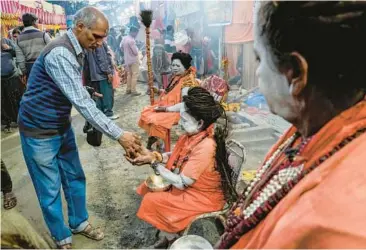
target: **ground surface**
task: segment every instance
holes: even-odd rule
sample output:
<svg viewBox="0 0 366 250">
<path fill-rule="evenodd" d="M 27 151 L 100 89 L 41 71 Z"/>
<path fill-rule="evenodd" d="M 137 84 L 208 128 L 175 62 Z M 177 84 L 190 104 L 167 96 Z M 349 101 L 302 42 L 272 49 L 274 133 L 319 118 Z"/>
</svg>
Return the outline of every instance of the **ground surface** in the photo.
<svg viewBox="0 0 366 250">
<path fill-rule="evenodd" d="M 136 187 L 151 173 L 149 167 L 134 167 L 125 160 L 121 146 L 103 135 L 103 144 L 97 148 L 89 146 L 82 131 L 84 119 L 73 109 L 73 125 L 79 148 L 80 156 L 87 180 L 87 199 L 91 224 L 101 227 L 105 233 L 105 239 L 99 242 L 92 241 L 81 236 L 73 236 L 73 248 L 146 248 L 154 243 L 156 230 L 150 225 L 137 218 L 136 213 L 141 199 L 135 192 Z M 13 181 L 14 191 L 18 199 L 18 204 L 15 209 L 25 216 L 41 235 L 49 237 L 48 231 L 44 222 L 35 192 L 23 158 L 19 140 L 19 135 L 16 131 L 11 134 L 2 134 L 1 149 L 3 159 L 7 166 Z M 124 96 L 124 86 L 116 91 L 115 102 L 115 112 L 121 116 L 116 122 L 126 130 L 137 132 L 144 136 L 142 141 L 146 141 L 146 134 L 136 125 L 142 108 L 150 103 L 147 94 L 139 97 Z M 259 164 L 261 159 L 254 157 L 251 161 Z M 145 88 L 140 84 L 139 89 L 144 94 Z M 66 211 L 66 206 L 64 206 L 65 221 L 67 221 Z M 3 214 L 7 212 L 2 209 Z"/>
</svg>

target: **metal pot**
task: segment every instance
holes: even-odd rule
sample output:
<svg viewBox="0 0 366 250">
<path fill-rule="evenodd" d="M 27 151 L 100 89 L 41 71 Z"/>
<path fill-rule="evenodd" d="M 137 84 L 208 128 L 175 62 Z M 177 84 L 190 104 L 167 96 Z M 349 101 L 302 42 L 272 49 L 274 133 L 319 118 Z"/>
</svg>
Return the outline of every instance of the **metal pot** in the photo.
<svg viewBox="0 0 366 250">
<path fill-rule="evenodd" d="M 209 242 L 207 240 L 200 236 L 194 235 L 188 235 L 179 238 L 171 245 L 169 249 L 213 249 L 213 248 Z"/>
<path fill-rule="evenodd" d="M 160 176 L 154 174 L 150 176 L 145 180 L 145 184 L 151 192 L 161 192 L 166 191 L 170 189 L 172 185 L 166 181 Z"/>
</svg>

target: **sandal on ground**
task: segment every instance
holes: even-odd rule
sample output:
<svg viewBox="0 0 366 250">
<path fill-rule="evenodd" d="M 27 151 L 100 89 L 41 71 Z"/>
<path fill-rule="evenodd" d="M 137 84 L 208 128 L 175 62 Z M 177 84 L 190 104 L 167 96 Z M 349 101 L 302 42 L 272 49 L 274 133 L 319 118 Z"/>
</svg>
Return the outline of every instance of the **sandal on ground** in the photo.
<svg viewBox="0 0 366 250">
<path fill-rule="evenodd" d="M 72 244 L 71 243 L 67 243 L 62 245 L 57 245 L 57 248 L 60 249 L 72 249 Z"/>
<path fill-rule="evenodd" d="M 4 133 L 9 134 L 13 132 L 11 128 L 12 127 L 7 127 L 4 129 Z"/>
<path fill-rule="evenodd" d="M 80 232 L 74 233 L 75 234 L 80 234 L 93 240 L 99 241 L 103 239 L 104 238 L 104 234 L 101 230 L 100 228 L 95 228 L 90 225 L 92 224 L 88 224 L 84 230 Z"/>
<path fill-rule="evenodd" d="M 17 200 L 13 192 L 8 192 L 10 193 L 5 193 L 3 199 L 3 203 L 4 209 L 8 210 L 14 208 L 17 204 Z"/>
</svg>

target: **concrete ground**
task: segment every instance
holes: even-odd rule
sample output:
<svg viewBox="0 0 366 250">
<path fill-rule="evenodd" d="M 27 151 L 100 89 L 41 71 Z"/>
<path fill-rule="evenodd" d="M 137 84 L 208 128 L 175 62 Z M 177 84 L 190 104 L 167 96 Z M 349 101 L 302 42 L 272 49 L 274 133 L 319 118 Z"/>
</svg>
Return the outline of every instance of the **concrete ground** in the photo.
<svg viewBox="0 0 366 250">
<path fill-rule="evenodd" d="M 87 179 L 87 198 L 90 220 L 93 225 L 101 227 L 105 233 L 105 239 L 99 242 L 93 241 L 81 236 L 73 236 L 73 248 L 146 248 L 154 243 L 156 230 L 150 225 L 137 218 L 136 213 L 141 199 L 135 192 L 136 187 L 152 172 L 148 166 L 136 167 L 127 162 L 123 156 L 124 152 L 118 143 L 104 136 L 102 145 L 98 147 L 93 147 L 86 143 L 86 136 L 82 131 L 84 119 L 73 109 L 73 127 L 76 135 L 81 160 Z M 18 131 L 9 135 L 2 132 L 1 151 L 1 157 L 7 166 L 13 181 L 14 191 L 18 199 L 18 205 L 14 208 L 26 217 L 38 232 L 45 237 L 49 239 L 49 234 L 43 219 L 36 195 L 22 155 Z M 149 104 L 149 97 L 145 95 L 134 97 L 124 95 L 125 87 L 123 86 L 116 90 L 114 111 L 121 116 L 116 122 L 126 130 L 137 132 L 143 136 L 143 141 L 146 142 L 146 135 L 137 125 L 138 118 L 143 107 Z M 254 156 L 250 160 L 255 165 L 260 163 L 262 156 Z M 146 87 L 139 85 L 139 92 L 145 93 Z M 66 206 L 64 206 L 65 222 L 67 219 Z M 2 213 L 7 213 L 2 207 Z"/>
</svg>

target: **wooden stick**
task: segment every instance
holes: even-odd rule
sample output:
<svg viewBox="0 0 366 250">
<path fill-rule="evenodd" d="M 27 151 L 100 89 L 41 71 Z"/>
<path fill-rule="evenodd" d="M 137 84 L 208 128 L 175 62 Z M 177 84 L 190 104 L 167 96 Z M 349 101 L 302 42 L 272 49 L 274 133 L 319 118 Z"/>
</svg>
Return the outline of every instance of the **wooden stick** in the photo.
<svg viewBox="0 0 366 250">
<path fill-rule="evenodd" d="M 148 76 L 148 84 L 150 91 L 150 100 L 152 106 L 154 103 L 154 98 L 153 79 L 153 74 L 151 57 L 150 42 L 150 28 L 146 28 L 146 54 L 147 58 Z"/>
<path fill-rule="evenodd" d="M 153 80 L 153 74 L 151 58 L 150 38 L 150 26 L 152 22 L 152 11 L 150 10 L 142 10 L 140 14 L 141 20 L 145 27 L 146 39 L 146 54 L 147 58 L 148 76 L 148 84 L 150 91 L 150 100 L 152 106 L 154 103 L 154 99 Z"/>
</svg>

